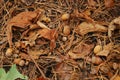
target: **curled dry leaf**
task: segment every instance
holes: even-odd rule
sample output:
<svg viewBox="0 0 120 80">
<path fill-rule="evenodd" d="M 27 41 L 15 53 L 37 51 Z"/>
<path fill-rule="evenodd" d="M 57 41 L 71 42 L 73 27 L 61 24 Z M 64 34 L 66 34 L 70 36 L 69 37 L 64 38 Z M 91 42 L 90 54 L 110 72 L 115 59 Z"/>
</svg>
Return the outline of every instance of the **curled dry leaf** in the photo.
<svg viewBox="0 0 120 80">
<path fill-rule="evenodd" d="M 81 44 L 77 44 L 79 45 L 77 46 L 72 50 L 71 49 L 68 53 L 68 55 L 73 59 L 83 58 L 90 53 L 94 46 L 93 44 L 88 44 L 90 45 L 83 43 L 79 43 Z"/>
<path fill-rule="evenodd" d="M 105 4 L 105 7 L 109 8 L 114 6 L 114 0 L 104 0 Z"/>
<path fill-rule="evenodd" d="M 56 43 L 55 40 L 57 39 L 58 35 L 57 31 L 54 29 L 49 30 L 51 29 L 41 29 L 43 30 L 39 30 L 39 32 L 40 36 L 49 40 L 50 40 L 50 50 L 52 50 L 56 47 Z"/>
<path fill-rule="evenodd" d="M 78 33 L 83 36 L 88 33 L 91 32 L 107 32 L 107 28 L 99 24 L 95 24 L 84 22 L 83 22 L 79 25 L 78 26 L 78 31 L 79 29 Z"/>
<path fill-rule="evenodd" d="M 113 48 L 113 44 L 111 43 L 110 43 L 108 44 L 104 46 L 103 45 L 103 50 L 97 53 L 96 55 L 99 56 L 106 56 L 106 58 L 112 49 Z"/>
<path fill-rule="evenodd" d="M 42 11 L 43 10 L 39 9 L 38 10 L 31 12 L 33 11 L 26 12 L 22 12 L 17 15 L 10 20 L 7 25 L 7 36 L 10 48 L 11 46 L 12 48 L 12 30 L 14 26 L 20 28 L 24 29 L 28 26 L 31 25 L 33 20 L 35 21 L 36 19 L 37 21 L 36 17 L 37 18 L 41 15 Z"/>
<path fill-rule="evenodd" d="M 108 35 L 110 37 L 112 36 L 112 31 L 114 31 L 115 29 L 120 29 L 120 17 L 116 18 L 114 20 L 111 21 L 108 28 Z M 115 25 L 115 24 L 117 24 Z M 116 26 L 116 25 L 118 25 Z"/>
</svg>

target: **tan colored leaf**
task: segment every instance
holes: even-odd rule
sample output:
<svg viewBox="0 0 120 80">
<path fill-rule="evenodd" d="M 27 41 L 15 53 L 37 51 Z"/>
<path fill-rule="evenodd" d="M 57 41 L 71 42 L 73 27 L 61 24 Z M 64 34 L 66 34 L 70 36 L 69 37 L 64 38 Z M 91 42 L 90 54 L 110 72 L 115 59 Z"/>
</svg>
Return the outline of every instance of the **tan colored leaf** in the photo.
<svg viewBox="0 0 120 80">
<path fill-rule="evenodd" d="M 110 22 L 108 29 L 108 36 L 111 37 L 112 35 L 112 31 L 114 31 L 116 29 L 120 29 L 120 17 L 118 17 L 114 19 Z M 116 23 L 117 25 L 118 26 L 115 25 Z"/>
<path fill-rule="evenodd" d="M 120 80 L 120 76 L 118 75 L 113 79 L 116 80 Z"/>
<path fill-rule="evenodd" d="M 96 4 L 97 3 L 93 0 L 88 0 L 88 4 L 91 6 L 95 6 Z"/>
<path fill-rule="evenodd" d="M 105 4 L 106 7 L 109 8 L 114 6 L 114 0 L 104 0 Z"/>
<path fill-rule="evenodd" d="M 70 80 L 72 74 L 69 72 L 72 72 L 72 67 L 71 66 L 66 64 L 67 63 L 62 62 L 60 64 L 59 62 L 56 66 L 56 73 L 57 71 L 59 78 L 58 76 L 59 80 Z"/>
<path fill-rule="evenodd" d="M 50 50 L 53 50 L 56 46 L 55 40 L 57 39 L 58 35 L 57 31 L 54 29 L 48 30 L 50 29 L 41 29 L 43 30 L 39 30 L 39 32 L 40 36 L 41 36 L 49 40 L 50 40 Z"/>
<path fill-rule="evenodd" d="M 31 12 L 33 11 L 26 12 L 22 12 L 18 14 L 9 21 L 7 25 L 7 35 L 8 41 L 10 46 L 12 46 L 12 31 L 14 26 L 21 28 L 23 28 L 23 29 L 27 27 L 28 25 L 32 24 L 33 19 L 35 22 L 36 19 L 34 18 L 38 18 L 39 15 L 40 17 L 41 11 L 40 9 L 35 11 Z"/>
<path fill-rule="evenodd" d="M 78 33 L 83 36 L 88 33 L 91 32 L 107 32 L 107 28 L 99 24 L 95 24 L 84 22 L 83 22 L 79 25 L 78 26 L 78 31 L 79 29 Z"/>
<path fill-rule="evenodd" d="M 44 51 L 45 50 L 30 50 L 29 53 L 29 55 L 36 56 L 38 56 L 46 54 Z"/>
<path fill-rule="evenodd" d="M 113 44 L 111 43 L 108 44 L 103 47 L 103 48 L 104 49 L 95 55 L 102 56 L 106 56 L 107 57 L 113 47 Z"/>
<path fill-rule="evenodd" d="M 94 46 L 93 44 L 87 45 L 89 44 L 82 43 L 77 46 L 72 50 L 68 52 L 68 55 L 72 58 L 74 59 L 83 58 L 90 53 Z"/>
</svg>

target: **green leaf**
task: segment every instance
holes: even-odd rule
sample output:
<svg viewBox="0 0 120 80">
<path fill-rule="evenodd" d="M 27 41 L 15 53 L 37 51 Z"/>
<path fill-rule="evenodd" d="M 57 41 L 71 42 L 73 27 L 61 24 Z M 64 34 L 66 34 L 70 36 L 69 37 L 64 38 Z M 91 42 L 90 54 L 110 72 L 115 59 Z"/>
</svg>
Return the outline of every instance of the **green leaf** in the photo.
<svg viewBox="0 0 120 80">
<path fill-rule="evenodd" d="M 16 66 L 17 65 L 13 65 L 9 71 L 8 70 L 7 75 L 4 70 L 5 69 L 1 69 L 0 72 L 0 76 L 3 76 L 1 77 L 0 78 L 0 80 L 14 80 L 18 78 L 20 78 L 26 80 L 28 79 L 28 77 L 21 74 L 17 71 Z"/>
<path fill-rule="evenodd" d="M 4 78 L 6 74 L 5 70 L 2 68 L 0 69 L 0 80 L 1 80 L 1 78 Z"/>
</svg>

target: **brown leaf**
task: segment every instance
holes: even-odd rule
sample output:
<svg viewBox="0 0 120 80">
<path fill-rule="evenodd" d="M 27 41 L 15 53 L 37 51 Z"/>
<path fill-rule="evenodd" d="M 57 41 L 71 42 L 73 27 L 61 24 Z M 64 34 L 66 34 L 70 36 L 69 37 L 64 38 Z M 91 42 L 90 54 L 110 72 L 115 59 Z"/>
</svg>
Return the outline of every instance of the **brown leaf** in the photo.
<svg viewBox="0 0 120 80">
<path fill-rule="evenodd" d="M 109 8 L 114 6 L 114 0 L 104 0 L 105 4 L 105 7 Z"/>
<path fill-rule="evenodd" d="M 120 80 L 120 76 L 118 75 L 113 79 L 116 80 Z"/>
<path fill-rule="evenodd" d="M 20 27 L 18 28 L 23 28 L 23 29 L 27 27 L 28 25 L 32 24 L 33 19 L 35 22 L 35 18 L 38 18 L 39 15 L 40 17 L 41 11 L 40 9 L 32 12 L 31 11 L 27 12 L 22 12 L 17 15 L 10 20 L 7 25 L 7 34 L 9 45 L 12 46 L 12 32 L 13 26 Z"/>
<path fill-rule="evenodd" d="M 68 55 L 73 59 L 83 58 L 90 53 L 94 46 L 93 44 L 87 45 L 89 44 L 81 43 L 79 44 L 77 45 L 79 46 L 77 46 L 72 50 L 68 52 Z"/>
<path fill-rule="evenodd" d="M 111 43 L 108 44 L 103 47 L 103 50 L 96 54 L 98 56 L 106 56 L 107 57 L 113 47 L 113 44 Z"/>
<path fill-rule="evenodd" d="M 56 70 L 57 74 L 58 72 L 58 76 L 59 80 L 70 80 L 71 77 L 71 73 L 70 72 L 72 71 L 72 67 L 71 66 L 66 64 L 67 63 L 62 62 L 58 64 L 57 63 Z"/>
<path fill-rule="evenodd" d="M 44 78 L 44 77 L 40 77 L 35 80 L 49 80 Z"/>
<path fill-rule="evenodd" d="M 88 4 L 91 6 L 95 6 L 96 4 L 97 3 L 93 0 L 88 0 Z"/>
<path fill-rule="evenodd" d="M 118 17 L 114 19 L 110 22 L 108 29 L 108 36 L 111 37 L 112 36 L 112 32 L 116 29 L 120 29 L 120 17 Z M 116 25 L 115 26 L 115 24 L 116 24 Z"/>
<path fill-rule="evenodd" d="M 36 56 L 38 56 L 46 54 L 44 51 L 45 50 L 30 50 L 29 53 L 29 55 Z"/>
<path fill-rule="evenodd" d="M 107 28 L 99 24 L 95 24 L 84 22 L 83 22 L 79 25 L 78 26 L 78 31 L 79 29 L 78 33 L 83 36 L 88 33 L 91 32 L 107 32 Z"/>
<path fill-rule="evenodd" d="M 41 29 L 43 30 L 39 30 L 39 34 L 43 37 L 51 41 L 50 44 L 50 50 L 53 50 L 56 46 L 55 40 L 57 39 L 58 35 L 57 31 L 54 29 L 49 30 L 51 29 Z"/>
<path fill-rule="evenodd" d="M 93 20 L 90 16 L 90 14 L 88 14 L 88 11 L 90 10 L 87 10 L 83 12 L 79 13 L 79 12 L 76 8 L 73 13 L 72 12 L 71 17 L 84 18 L 88 21 L 90 22 L 94 22 L 94 18 Z"/>
<path fill-rule="evenodd" d="M 22 52 L 18 55 L 22 58 L 20 59 L 24 59 L 30 61 L 31 59 L 29 55 L 25 53 L 22 53 Z"/>
</svg>

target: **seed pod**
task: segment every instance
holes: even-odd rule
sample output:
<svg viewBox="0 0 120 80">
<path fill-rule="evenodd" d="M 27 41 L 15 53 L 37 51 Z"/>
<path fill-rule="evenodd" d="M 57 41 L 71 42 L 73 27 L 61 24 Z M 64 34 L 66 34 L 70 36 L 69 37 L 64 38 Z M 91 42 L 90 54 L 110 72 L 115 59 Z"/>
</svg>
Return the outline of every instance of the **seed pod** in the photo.
<svg viewBox="0 0 120 80">
<path fill-rule="evenodd" d="M 70 18 L 70 14 L 66 13 L 64 13 L 61 17 L 62 20 L 68 20 Z"/>
<path fill-rule="evenodd" d="M 96 47 L 95 45 L 94 52 L 95 54 L 99 53 L 102 49 L 102 46 L 101 45 L 97 45 Z"/>
<path fill-rule="evenodd" d="M 66 25 L 65 24 L 63 31 L 63 32 L 65 35 L 69 35 L 70 33 L 70 26 Z"/>
<path fill-rule="evenodd" d="M 113 64 L 113 68 L 114 70 L 118 69 L 119 65 L 120 64 L 114 63 Z"/>
<path fill-rule="evenodd" d="M 27 60 L 25 63 L 26 67 L 29 63 Z"/>
<path fill-rule="evenodd" d="M 51 21 L 52 20 L 48 17 L 43 17 L 42 20 L 47 23 Z"/>
<path fill-rule="evenodd" d="M 12 48 L 9 48 L 7 49 L 5 54 L 7 55 L 5 56 L 11 56 L 13 53 L 12 54 L 13 50 Z"/>
<path fill-rule="evenodd" d="M 96 56 L 94 56 L 93 55 L 91 63 L 92 62 L 93 64 L 97 64 L 97 65 L 103 62 L 101 58 Z"/>
<path fill-rule="evenodd" d="M 24 66 L 25 65 L 25 61 L 24 60 L 20 60 L 19 65 L 20 66 Z"/>
<path fill-rule="evenodd" d="M 67 37 L 62 37 L 62 41 L 65 41 L 63 42 L 67 41 Z"/>
</svg>

